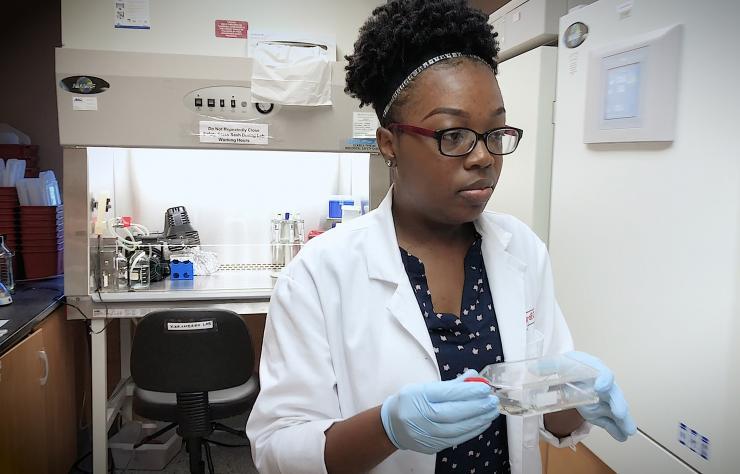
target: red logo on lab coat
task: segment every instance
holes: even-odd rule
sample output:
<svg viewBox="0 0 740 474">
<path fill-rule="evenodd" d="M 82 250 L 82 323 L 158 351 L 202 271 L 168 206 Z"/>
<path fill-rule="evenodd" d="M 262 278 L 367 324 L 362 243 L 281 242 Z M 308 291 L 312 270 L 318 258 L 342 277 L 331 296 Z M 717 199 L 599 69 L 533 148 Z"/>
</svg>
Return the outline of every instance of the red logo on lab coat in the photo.
<svg viewBox="0 0 740 474">
<path fill-rule="evenodd" d="M 526 326 L 528 327 L 533 324 L 534 324 L 535 320 L 535 313 L 534 309 L 530 309 L 526 314 L 525 318 Z"/>
</svg>

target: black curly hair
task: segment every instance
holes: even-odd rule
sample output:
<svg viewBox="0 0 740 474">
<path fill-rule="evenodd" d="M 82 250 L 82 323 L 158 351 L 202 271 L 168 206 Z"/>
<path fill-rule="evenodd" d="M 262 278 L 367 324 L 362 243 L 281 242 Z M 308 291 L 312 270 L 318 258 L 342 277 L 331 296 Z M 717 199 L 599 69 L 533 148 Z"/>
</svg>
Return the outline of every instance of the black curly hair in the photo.
<svg viewBox="0 0 740 474">
<path fill-rule="evenodd" d="M 371 16 L 361 28 L 352 54 L 344 57 L 348 60 L 345 92 L 360 100 L 361 106 L 372 105 L 383 125 L 393 114 L 393 110 L 403 102 L 402 96 L 392 105 L 387 118 L 383 118 L 382 113 L 395 90 L 408 75 L 425 61 L 440 54 L 456 52 L 479 57 L 497 73 L 497 35 L 492 29 L 485 14 L 469 6 L 465 0 L 394 0 L 375 9 Z M 450 59 L 439 64 L 450 63 Z"/>
</svg>

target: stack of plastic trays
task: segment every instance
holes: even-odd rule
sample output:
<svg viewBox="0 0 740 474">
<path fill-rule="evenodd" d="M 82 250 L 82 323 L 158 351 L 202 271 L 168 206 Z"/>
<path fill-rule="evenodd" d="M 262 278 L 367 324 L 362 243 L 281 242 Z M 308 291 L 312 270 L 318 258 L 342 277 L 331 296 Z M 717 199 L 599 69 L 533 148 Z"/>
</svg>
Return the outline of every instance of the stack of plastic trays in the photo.
<svg viewBox="0 0 740 474">
<path fill-rule="evenodd" d="M 13 274 L 15 279 L 21 279 L 19 259 L 17 257 L 17 251 L 19 247 L 19 221 L 18 214 L 19 204 L 17 191 L 15 187 L 0 187 L 0 235 L 5 235 L 5 243 L 9 250 L 14 253 L 13 266 Z"/>
<path fill-rule="evenodd" d="M 21 251 L 26 279 L 32 279 L 48 277 L 63 273 L 64 232 L 63 227 L 63 205 L 58 206 L 20 206 Z"/>
</svg>

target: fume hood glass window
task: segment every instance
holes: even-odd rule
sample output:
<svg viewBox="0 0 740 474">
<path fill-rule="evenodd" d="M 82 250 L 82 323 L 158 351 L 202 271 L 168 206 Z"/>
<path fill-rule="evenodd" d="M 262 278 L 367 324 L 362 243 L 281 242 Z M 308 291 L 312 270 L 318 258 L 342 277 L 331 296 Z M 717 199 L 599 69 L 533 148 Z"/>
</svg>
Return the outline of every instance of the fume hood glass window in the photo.
<svg viewBox="0 0 740 474">
<path fill-rule="evenodd" d="M 630 118 L 637 117 L 639 112 L 640 62 L 611 68 L 607 70 L 607 87 L 605 100 L 604 119 L 609 120 Z"/>
</svg>

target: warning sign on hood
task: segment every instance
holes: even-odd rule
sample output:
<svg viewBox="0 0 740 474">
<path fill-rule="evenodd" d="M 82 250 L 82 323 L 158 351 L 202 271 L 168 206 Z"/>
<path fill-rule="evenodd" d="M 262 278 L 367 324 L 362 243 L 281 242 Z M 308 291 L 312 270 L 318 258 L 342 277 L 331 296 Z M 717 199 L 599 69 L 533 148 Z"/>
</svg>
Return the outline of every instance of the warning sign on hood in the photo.
<svg viewBox="0 0 740 474">
<path fill-rule="evenodd" d="M 200 121 L 200 143 L 206 143 L 257 144 L 264 145 L 268 145 L 268 124 L 237 123 L 233 122 L 205 121 Z"/>
</svg>

